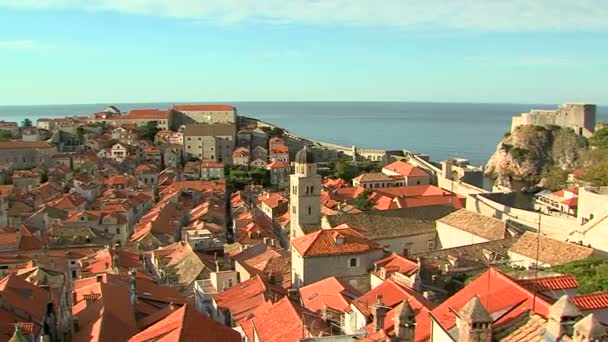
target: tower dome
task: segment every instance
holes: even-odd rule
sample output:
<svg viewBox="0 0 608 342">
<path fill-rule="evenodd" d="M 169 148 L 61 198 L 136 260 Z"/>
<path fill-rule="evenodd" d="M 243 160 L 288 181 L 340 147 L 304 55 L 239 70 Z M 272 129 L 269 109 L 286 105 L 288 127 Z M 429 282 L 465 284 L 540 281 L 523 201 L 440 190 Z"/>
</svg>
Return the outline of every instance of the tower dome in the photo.
<svg viewBox="0 0 608 342">
<path fill-rule="evenodd" d="M 300 151 L 298 151 L 295 157 L 295 163 L 302 164 L 310 164 L 315 163 L 315 160 L 313 151 L 311 150 L 305 145 Z"/>
</svg>

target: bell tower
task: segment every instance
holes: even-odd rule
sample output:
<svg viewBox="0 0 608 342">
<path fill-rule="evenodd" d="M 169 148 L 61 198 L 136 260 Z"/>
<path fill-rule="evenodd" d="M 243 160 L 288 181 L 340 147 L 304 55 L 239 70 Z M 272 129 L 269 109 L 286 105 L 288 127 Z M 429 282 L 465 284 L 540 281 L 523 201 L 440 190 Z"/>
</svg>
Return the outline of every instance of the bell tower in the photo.
<svg viewBox="0 0 608 342">
<path fill-rule="evenodd" d="M 315 161 L 313 152 L 305 146 L 296 154 L 295 161 L 295 168 L 294 173 L 290 175 L 290 238 L 294 238 L 306 235 L 302 226 L 320 226 L 321 217 L 320 204 L 321 176 L 317 174 L 317 166 Z"/>
</svg>

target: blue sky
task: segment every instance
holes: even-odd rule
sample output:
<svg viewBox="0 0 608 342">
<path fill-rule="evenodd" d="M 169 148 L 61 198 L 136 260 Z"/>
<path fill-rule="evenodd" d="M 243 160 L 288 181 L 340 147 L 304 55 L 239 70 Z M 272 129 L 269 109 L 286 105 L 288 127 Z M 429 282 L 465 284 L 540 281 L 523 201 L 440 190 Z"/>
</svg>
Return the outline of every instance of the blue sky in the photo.
<svg viewBox="0 0 608 342">
<path fill-rule="evenodd" d="M 0 0 L 0 105 L 185 101 L 266 101 L 365 100 L 394 101 L 556 103 L 578 100 L 608 105 L 608 1 L 514 0 L 506 2 L 483 0 L 452 1 L 366 0 L 89 0 Z"/>
</svg>

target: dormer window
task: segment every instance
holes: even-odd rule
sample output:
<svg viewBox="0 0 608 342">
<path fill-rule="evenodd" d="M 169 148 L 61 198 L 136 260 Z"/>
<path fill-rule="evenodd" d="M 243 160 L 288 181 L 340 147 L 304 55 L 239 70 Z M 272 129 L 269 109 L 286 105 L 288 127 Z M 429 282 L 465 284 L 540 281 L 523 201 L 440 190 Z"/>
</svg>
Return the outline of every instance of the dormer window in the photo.
<svg viewBox="0 0 608 342">
<path fill-rule="evenodd" d="M 339 246 L 344 244 L 345 243 L 345 239 L 344 235 L 341 234 L 336 232 L 336 233 L 333 234 L 334 239 L 335 243 L 335 244 Z"/>
</svg>

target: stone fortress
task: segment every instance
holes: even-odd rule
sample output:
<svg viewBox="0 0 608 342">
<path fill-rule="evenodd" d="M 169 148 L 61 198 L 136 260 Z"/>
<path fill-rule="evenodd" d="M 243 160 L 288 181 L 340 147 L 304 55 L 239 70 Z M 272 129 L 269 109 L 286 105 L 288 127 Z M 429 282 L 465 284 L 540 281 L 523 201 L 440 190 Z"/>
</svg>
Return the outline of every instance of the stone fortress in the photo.
<svg viewBox="0 0 608 342">
<path fill-rule="evenodd" d="M 592 135 L 594 131 L 596 122 L 596 105 L 583 103 L 566 103 L 561 105 L 555 110 L 543 110 L 533 109 L 528 112 L 512 118 L 511 132 L 517 127 L 523 125 L 555 125 L 574 129 L 576 133 L 582 136 L 588 137 Z"/>
</svg>

